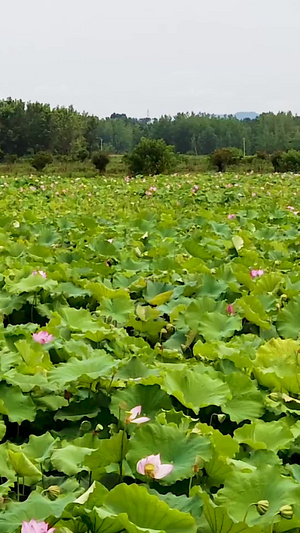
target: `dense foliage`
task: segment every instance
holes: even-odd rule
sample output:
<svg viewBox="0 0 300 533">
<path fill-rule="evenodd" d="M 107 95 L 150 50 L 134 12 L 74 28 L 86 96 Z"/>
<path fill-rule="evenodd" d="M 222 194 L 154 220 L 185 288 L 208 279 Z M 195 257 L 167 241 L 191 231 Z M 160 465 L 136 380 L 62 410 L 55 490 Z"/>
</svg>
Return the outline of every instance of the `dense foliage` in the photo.
<svg viewBox="0 0 300 533">
<path fill-rule="evenodd" d="M 163 139 L 166 143 L 175 147 L 175 151 L 183 154 L 190 153 L 197 155 L 212 153 L 214 150 L 230 146 L 241 149 L 245 138 L 246 154 L 253 154 L 260 150 L 270 153 L 290 149 L 300 150 L 300 118 L 289 113 L 264 113 L 254 120 L 245 120 L 241 121 L 234 117 L 221 117 L 204 114 L 190 114 L 178 113 L 175 117 L 165 116 L 158 119 L 143 119 L 129 118 L 124 114 L 112 114 L 110 118 L 101 118 L 76 112 L 73 107 L 52 109 L 46 104 L 26 102 L 8 99 L 0 101 L 0 156 L 5 157 L 10 155 L 25 156 L 40 151 L 49 151 L 55 154 L 71 156 L 75 160 L 83 160 L 94 151 L 98 150 L 103 142 L 104 150 L 115 153 L 123 153 L 132 151 L 142 137 L 157 139 Z"/>
<path fill-rule="evenodd" d="M 97 151 L 92 154 L 92 159 L 91 157 L 92 162 L 95 167 L 99 172 L 100 173 L 104 173 L 108 164 L 110 160 L 108 155 L 105 153 L 101 151 Z"/>
<path fill-rule="evenodd" d="M 162 139 L 157 140 L 142 138 L 131 154 L 125 156 L 125 161 L 129 168 L 130 173 L 133 175 L 144 175 L 151 176 L 165 173 L 169 173 L 174 169 L 175 161 L 175 154 L 172 146 L 168 146 Z"/>
<path fill-rule="evenodd" d="M 22 521 L 45 521 L 59 533 L 228 533 L 263 533 L 291 531 L 300 527 L 300 382 L 299 378 L 300 278 L 299 176 L 287 174 L 263 177 L 230 175 L 133 179 L 66 180 L 47 177 L 0 178 L 1 235 L 0 290 L 1 327 L 0 390 L 0 533 L 19 532 Z"/>
<path fill-rule="evenodd" d="M 211 155 L 210 158 L 212 165 L 217 168 L 218 172 L 224 172 L 227 170 L 228 166 L 236 164 L 242 159 L 242 155 L 241 151 L 240 151 L 235 148 L 223 148 L 214 151 Z"/>
<path fill-rule="evenodd" d="M 37 171 L 41 171 L 45 169 L 46 165 L 51 163 L 53 161 L 53 157 L 51 153 L 41 151 L 36 153 L 32 159 L 32 165 Z"/>
</svg>

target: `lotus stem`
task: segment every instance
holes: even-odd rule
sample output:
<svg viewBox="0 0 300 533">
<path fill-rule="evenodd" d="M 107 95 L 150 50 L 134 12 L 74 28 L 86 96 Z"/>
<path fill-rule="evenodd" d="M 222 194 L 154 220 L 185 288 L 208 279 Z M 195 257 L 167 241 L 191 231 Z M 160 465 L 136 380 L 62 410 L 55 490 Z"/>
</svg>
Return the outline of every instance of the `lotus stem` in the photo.
<svg viewBox="0 0 300 533">
<path fill-rule="evenodd" d="M 190 497 L 190 492 L 192 488 L 193 478 L 195 476 L 191 476 L 189 481 L 188 492 L 188 497 Z"/>
<path fill-rule="evenodd" d="M 251 507 L 251 506 L 256 505 L 256 503 L 253 503 L 249 504 L 249 505 L 247 509 L 244 517 L 243 522 L 245 522 L 249 511 Z"/>
</svg>

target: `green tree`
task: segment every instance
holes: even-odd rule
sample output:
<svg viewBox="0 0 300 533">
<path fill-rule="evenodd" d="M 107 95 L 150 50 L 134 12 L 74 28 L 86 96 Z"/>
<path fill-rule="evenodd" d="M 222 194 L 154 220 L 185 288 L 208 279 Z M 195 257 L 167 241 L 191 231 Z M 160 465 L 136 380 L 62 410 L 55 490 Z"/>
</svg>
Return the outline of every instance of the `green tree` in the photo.
<svg viewBox="0 0 300 533">
<path fill-rule="evenodd" d="M 131 173 L 134 174 L 155 175 L 170 172 L 174 166 L 175 160 L 174 148 L 172 146 L 168 146 L 162 139 L 156 140 L 142 138 L 140 142 L 132 152 L 132 153 L 124 157 Z"/>
<path fill-rule="evenodd" d="M 41 151 L 35 154 L 32 160 L 32 166 L 38 171 L 42 171 L 46 166 L 46 165 L 51 163 L 53 159 L 52 153 Z"/>
<path fill-rule="evenodd" d="M 100 173 L 104 173 L 108 164 L 110 160 L 108 154 L 105 154 L 107 153 L 101 151 L 97 151 L 92 154 L 92 162 L 95 167 L 99 172 Z"/>
<path fill-rule="evenodd" d="M 234 148 L 223 148 L 214 151 L 210 157 L 212 165 L 217 168 L 218 172 L 225 172 L 228 166 L 236 163 L 243 157 L 240 151 Z"/>
</svg>

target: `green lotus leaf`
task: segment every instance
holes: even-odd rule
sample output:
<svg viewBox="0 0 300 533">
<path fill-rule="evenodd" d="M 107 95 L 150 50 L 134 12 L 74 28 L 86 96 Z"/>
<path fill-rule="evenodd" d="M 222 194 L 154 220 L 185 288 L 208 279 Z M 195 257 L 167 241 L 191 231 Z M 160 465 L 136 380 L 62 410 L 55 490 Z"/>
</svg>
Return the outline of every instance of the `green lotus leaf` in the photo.
<svg viewBox="0 0 300 533">
<path fill-rule="evenodd" d="M 201 515 L 203 505 L 202 500 L 199 494 L 196 494 L 192 497 L 188 497 L 184 495 L 179 496 L 169 492 L 165 494 L 161 494 L 153 489 L 149 489 L 150 494 L 157 496 L 161 500 L 165 502 L 169 507 L 173 509 L 177 509 L 182 512 L 191 514 L 194 518 L 198 527 L 199 523 L 199 519 Z"/>
<path fill-rule="evenodd" d="M 3 420 L 1 420 L 0 423 L 0 441 L 4 438 L 6 431 L 6 426 Z"/>
<path fill-rule="evenodd" d="M 25 374 L 34 374 L 41 371 L 46 370 L 50 370 L 52 367 L 52 365 L 49 354 L 44 350 L 42 348 L 40 344 L 36 343 L 31 345 L 25 339 L 15 342 L 15 346 L 20 354 L 25 365 L 20 365 L 19 370 Z"/>
<path fill-rule="evenodd" d="M 103 507 L 96 508 L 94 512 L 98 517 L 95 523 L 97 533 L 101 533 L 107 531 L 107 526 L 114 523 L 113 518 L 118 525 L 119 529 L 108 529 L 113 533 L 120 531 L 122 527 L 127 531 L 131 533 L 196 533 L 196 526 L 194 518 L 188 513 L 182 512 L 176 509 L 171 509 L 166 503 L 155 496 L 148 493 L 145 487 L 134 485 L 129 486 L 122 484 L 111 490 L 105 499 Z M 91 523 L 96 518 L 91 515 Z"/>
<path fill-rule="evenodd" d="M 248 445 L 255 449 L 267 449 L 275 452 L 282 450 L 287 449 L 294 439 L 294 435 L 287 425 L 284 419 L 277 420 L 279 421 L 265 422 L 262 420 L 256 420 L 250 424 L 246 424 L 234 432 L 234 437 L 239 443 L 243 443 Z"/>
<path fill-rule="evenodd" d="M 281 391 L 285 391 L 296 394 L 300 394 L 300 386 L 298 376 L 299 371 L 298 352 L 300 348 L 299 343 L 291 339 L 272 339 L 258 349 L 256 359 L 254 363 L 254 374 L 258 382 L 265 387 Z"/>
<path fill-rule="evenodd" d="M 134 312 L 134 304 L 132 300 L 127 296 L 120 296 L 111 300 L 107 298 L 103 298 L 101 302 L 100 310 L 101 316 L 108 317 L 117 322 L 118 325 L 125 325 L 128 319 Z"/>
<path fill-rule="evenodd" d="M 10 387 L 4 384 L 0 384 L 0 411 L 2 414 L 7 415 L 10 422 L 15 422 L 21 424 L 25 420 L 34 421 L 36 414 L 36 408 L 30 396 L 26 395 L 23 395 L 19 388 L 15 387 Z"/>
<path fill-rule="evenodd" d="M 199 321 L 198 329 L 199 333 L 203 336 L 206 341 L 212 341 L 226 339 L 233 336 L 235 331 L 238 331 L 242 329 L 242 319 L 237 316 L 229 316 L 222 314 L 218 311 L 204 313 Z"/>
<path fill-rule="evenodd" d="M 212 377 L 206 373 L 200 374 L 192 370 L 186 370 L 182 371 L 178 370 L 172 370 L 167 373 L 161 388 L 171 395 L 174 396 L 186 407 L 193 410 L 195 414 L 198 414 L 200 408 L 212 405 L 223 405 L 231 396 L 230 390 L 227 384 L 216 377 Z"/>
<path fill-rule="evenodd" d="M 145 301 L 151 305 L 155 306 L 159 306 L 170 300 L 171 296 L 172 296 L 174 287 L 165 283 L 148 281 L 147 284 L 146 290 L 144 291 L 144 295 Z"/>
<path fill-rule="evenodd" d="M 60 314 L 63 320 L 64 325 L 68 326 L 72 330 L 76 330 L 85 332 L 86 331 L 97 331 L 98 327 L 103 325 L 93 318 L 89 311 L 84 309 L 77 309 L 69 307 L 64 307 L 59 310 L 59 314 Z"/>
<path fill-rule="evenodd" d="M 245 318 L 250 322 L 257 325 L 263 329 L 269 329 L 270 325 L 268 317 L 263 306 L 258 297 L 252 295 L 248 295 L 240 299 L 236 302 L 238 306 L 242 308 Z"/>
<path fill-rule="evenodd" d="M 166 484 L 171 484 L 181 479 L 185 479 L 191 477 L 194 466 L 198 457 L 204 460 L 209 460 L 212 452 L 210 440 L 208 437 L 195 434 L 187 436 L 176 427 L 170 426 L 163 426 L 157 423 L 148 423 L 143 425 L 134 433 L 129 442 L 129 451 L 126 457 L 131 467 L 132 471 L 136 473 L 136 466 L 139 460 L 153 454 L 161 454 L 162 463 L 173 464 L 175 469 L 165 478 L 160 481 Z"/>
<path fill-rule="evenodd" d="M 204 513 L 210 529 L 211 533 L 260 533 L 260 527 L 248 527 L 246 523 L 243 521 L 236 523 L 229 517 L 226 507 L 216 506 L 214 503 L 205 492 L 202 492 L 201 495 L 203 502 Z"/>
<path fill-rule="evenodd" d="M 228 286 L 226 281 L 222 279 L 218 279 L 210 274 L 204 274 L 202 280 L 201 288 L 197 291 L 197 295 L 202 296 L 208 296 L 212 298 L 219 298 L 222 294 L 226 292 Z"/>
<path fill-rule="evenodd" d="M 194 427 L 192 431 L 199 434 L 204 435 L 209 435 L 212 444 L 217 454 L 226 457 L 232 458 L 238 453 L 239 449 L 239 445 L 237 441 L 229 435 L 225 435 L 218 430 L 207 424 L 203 423 L 197 423 Z"/>
<path fill-rule="evenodd" d="M 141 405 L 142 409 L 143 415 L 150 417 L 152 421 L 157 413 L 163 409 L 167 410 L 171 408 L 171 401 L 166 392 L 162 391 L 158 385 L 146 385 L 136 384 L 124 390 L 119 390 L 113 394 L 110 407 L 111 412 L 119 419 L 120 418 L 124 423 L 126 416 L 126 411 L 130 411 L 134 407 Z"/>
<path fill-rule="evenodd" d="M 229 386 L 232 394 L 232 398 L 226 402 L 226 403 L 222 408 L 223 412 L 229 414 L 231 420 L 238 423 L 242 422 L 244 420 L 254 420 L 261 417 L 264 411 L 264 407 L 263 396 L 253 381 L 245 374 L 236 372 L 225 377 L 226 382 Z"/>
<path fill-rule="evenodd" d="M 224 486 L 217 494 L 216 503 L 226 508 L 229 515 L 236 522 L 245 521 L 249 526 L 256 525 L 262 527 L 269 526 L 274 516 L 283 505 L 291 505 L 299 501 L 299 485 L 292 478 L 282 475 L 280 467 L 276 466 L 264 465 L 259 469 L 249 472 L 236 471 L 229 475 L 226 480 Z M 267 499 L 270 505 L 268 512 L 262 516 L 259 515 L 254 505 L 249 505 Z"/>
<path fill-rule="evenodd" d="M 118 464 L 125 459 L 126 454 L 128 450 L 128 441 L 126 433 L 121 430 L 119 433 L 108 439 L 102 439 L 99 441 L 98 448 L 85 458 L 84 464 L 90 469 L 93 475 L 93 479 L 101 478 L 105 467 L 114 464 Z"/>
<path fill-rule="evenodd" d="M 67 363 L 61 363 L 49 372 L 49 382 L 59 388 L 61 388 L 69 383 L 80 381 L 82 385 L 88 386 L 92 383 L 100 378 L 112 376 L 111 375 L 118 364 L 113 358 L 104 352 L 98 351 L 98 355 L 85 360 L 80 361 L 74 357 L 70 358 Z"/>
<path fill-rule="evenodd" d="M 34 435 L 30 435 L 28 443 L 27 443 L 22 446 L 22 450 L 26 456 L 38 462 L 42 462 L 46 459 L 51 456 L 51 451 L 56 441 L 48 431 L 44 434 L 39 436 Z"/>
<path fill-rule="evenodd" d="M 42 478 L 42 474 L 40 470 L 28 459 L 24 453 L 20 452 L 15 452 L 11 450 L 8 450 L 8 454 L 12 467 L 16 473 L 20 477 L 27 477 L 31 478 L 31 477 L 39 479 Z"/>
<path fill-rule="evenodd" d="M 20 503 L 16 502 L 12 502 L 7 505 L 6 513 L 0 513 L 0 533 L 13 533 L 19 530 L 20 524 L 24 521 L 28 522 L 33 519 L 40 521 L 46 520 L 50 517 L 59 517 L 62 513 L 64 509 L 74 498 L 74 494 L 72 493 L 62 496 L 53 501 L 35 491 L 33 491 L 25 501 Z"/>
<path fill-rule="evenodd" d="M 243 248 L 244 244 L 244 242 L 243 238 L 238 235 L 234 235 L 232 238 L 232 242 L 237 252 L 239 252 L 240 249 Z"/>
<path fill-rule="evenodd" d="M 158 318 L 160 314 L 160 311 L 150 306 L 144 306 L 138 305 L 136 308 L 136 314 L 141 321 L 147 322 L 148 320 L 152 320 Z"/>
<path fill-rule="evenodd" d="M 35 292 L 38 292 L 43 289 L 50 292 L 57 287 L 57 281 L 37 275 L 35 276 L 31 275 L 26 278 L 22 279 L 18 282 L 12 284 L 9 289 L 11 293 L 15 294 Z"/>
<path fill-rule="evenodd" d="M 51 459 L 54 469 L 64 473 L 70 476 L 72 476 L 84 470 L 88 470 L 85 465 L 85 458 L 93 452 L 93 449 L 89 448 L 76 446 L 71 444 L 67 444 L 61 448 L 57 449 L 52 452 Z"/>
<path fill-rule="evenodd" d="M 84 418 L 95 418 L 99 414 L 100 408 L 97 397 L 95 398 L 87 398 L 79 402 L 75 401 L 71 401 L 70 403 L 66 402 L 66 405 L 62 409 L 58 409 L 54 416 L 54 420 L 68 420 L 74 422 L 82 420 Z"/>
<path fill-rule="evenodd" d="M 3 315 L 9 315 L 15 310 L 20 310 L 25 302 L 26 301 L 24 296 L 14 295 L 5 292 L 1 292 L 0 295 L 0 310 Z"/>
<path fill-rule="evenodd" d="M 286 339 L 290 338 L 297 339 L 300 337 L 300 298 L 298 297 L 288 303 L 278 314 L 276 326 L 280 335 Z"/>
</svg>

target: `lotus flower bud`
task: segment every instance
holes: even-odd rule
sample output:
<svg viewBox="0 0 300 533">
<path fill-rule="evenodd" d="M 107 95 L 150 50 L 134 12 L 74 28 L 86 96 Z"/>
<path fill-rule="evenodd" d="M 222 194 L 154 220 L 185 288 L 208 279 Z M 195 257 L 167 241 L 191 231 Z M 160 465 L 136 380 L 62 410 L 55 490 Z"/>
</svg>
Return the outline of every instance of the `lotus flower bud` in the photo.
<svg viewBox="0 0 300 533">
<path fill-rule="evenodd" d="M 268 500 L 261 500 L 256 503 L 256 507 L 257 511 L 261 516 L 265 514 L 269 509 L 269 507 L 270 505 Z"/>
<path fill-rule="evenodd" d="M 292 519 L 294 514 L 293 507 L 290 505 L 285 505 L 280 508 L 279 513 L 283 518 L 288 519 Z"/>
<path fill-rule="evenodd" d="M 226 415 L 224 414 L 219 414 L 218 413 L 217 418 L 220 424 L 224 422 L 226 418 Z"/>
</svg>

